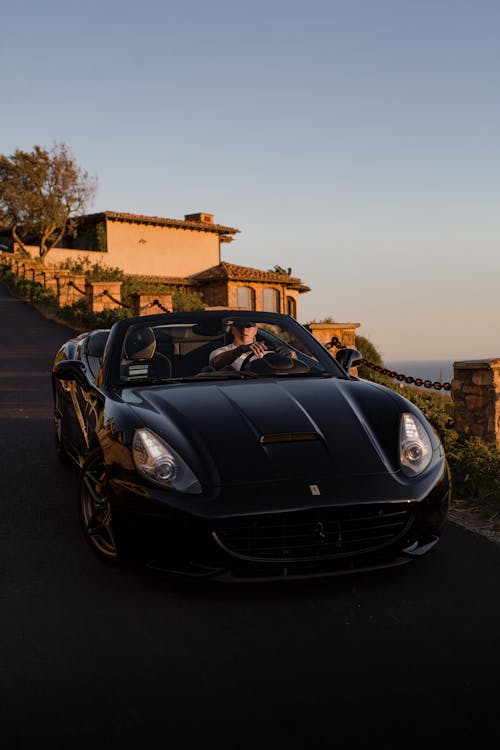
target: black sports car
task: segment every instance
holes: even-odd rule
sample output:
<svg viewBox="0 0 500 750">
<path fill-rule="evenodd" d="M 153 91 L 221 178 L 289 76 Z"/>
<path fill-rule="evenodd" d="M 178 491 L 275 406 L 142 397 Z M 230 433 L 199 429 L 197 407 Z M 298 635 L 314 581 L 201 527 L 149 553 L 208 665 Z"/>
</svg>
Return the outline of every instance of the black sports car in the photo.
<svg viewBox="0 0 500 750">
<path fill-rule="evenodd" d="M 103 561 L 143 565 L 189 575 L 224 578 L 274 578 L 333 574 L 400 564 L 427 553 L 438 540 L 446 520 L 450 494 L 449 471 L 439 437 L 419 410 L 395 391 L 349 374 L 362 357 L 355 349 L 340 349 L 336 358 L 293 318 L 275 313 L 211 310 L 130 318 L 116 323 L 108 330 L 96 330 L 69 340 L 56 354 L 53 370 L 56 445 L 59 457 L 73 460 L 80 472 L 78 507 L 83 532 L 91 548 Z"/>
</svg>

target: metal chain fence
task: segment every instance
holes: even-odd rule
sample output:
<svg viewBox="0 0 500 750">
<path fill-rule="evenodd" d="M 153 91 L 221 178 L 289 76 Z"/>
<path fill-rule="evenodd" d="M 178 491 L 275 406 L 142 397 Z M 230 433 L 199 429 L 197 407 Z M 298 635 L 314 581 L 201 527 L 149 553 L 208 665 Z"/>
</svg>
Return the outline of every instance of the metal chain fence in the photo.
<svg viewBox="0 0 500 750">
<path fill-rule="evenodd" d="M 156 306 L 166 313 L 172 312 L 166 307 L 157 299 L 156 299 L 138 308 L 141 313 L 146 310 Z M 116 298 L 107 290 L 104 290 L 95 296 L 98 297 L 106 296 L 117 305 L 126 309 L 133 309 L 128 305 L 127 305 Z M 85 295 L 86 291 L 81 289 L 73 282 L 69 280 L 68 285 L 74 288 L 83 295 Z"/>
<path fill-rule="evenodd" d="M 448 382 L 432 381 L 428 379 L 423 379 L 405 375 L 383 367 L 363 358 L 361 364 L 366 367 L 398 381 L 413 385 L 419 387 L 423 387 L 429 389 L 451 391 L 451 383 Z M 343 349 L 348 348 L 335 336 L 326 344 L 326 348 L 330 349 L 334 347 L 338 349 Z"/>
</svg>

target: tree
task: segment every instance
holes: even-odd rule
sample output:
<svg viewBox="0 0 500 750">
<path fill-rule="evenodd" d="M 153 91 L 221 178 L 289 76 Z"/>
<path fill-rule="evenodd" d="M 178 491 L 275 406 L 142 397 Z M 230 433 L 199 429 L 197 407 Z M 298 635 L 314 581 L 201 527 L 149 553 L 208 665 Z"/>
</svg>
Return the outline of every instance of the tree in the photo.
<svg viewBox="0 0 500 750">
<path fill-rule="evenodd" d="M 36 241 L 39 247 L 39 256 L 43 262 L 49 251 L 60 242 L 65 233 L 75 236 L 78 214 L 82 214 L 95 195 L 98 180 L 81 169 L 64 143 L 56 143 L 49 152 L 37 145 L 29 152 L 18 149 L 10 156 L 0 155 L 0 216 L 12 232 L 13 239 L 23 254 L 27 254 L 26 245 Z"/>
<path fill-rule="evenodd" d="M 268 270 L 270 272 L 282 275 L 286 275 L 290 276 L 292 272 L 292 268 L 291 267 L 285 268 L 278 264 L 275 264 L 273 268 Z"/>
</svg>

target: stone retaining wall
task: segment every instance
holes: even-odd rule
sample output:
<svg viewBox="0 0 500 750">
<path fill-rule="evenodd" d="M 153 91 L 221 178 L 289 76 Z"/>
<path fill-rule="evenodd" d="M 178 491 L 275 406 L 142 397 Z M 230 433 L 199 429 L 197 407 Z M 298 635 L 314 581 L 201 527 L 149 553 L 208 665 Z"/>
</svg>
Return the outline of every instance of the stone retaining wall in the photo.
<svg viewBox="0 0 500 750">
<path fill-rule="evenodd" d="M 452 396 L 454 404 L 455 420 L 455 429 L 461 437 L 469 437 L 476 436 L 488 442 L 493 442 L 500 449 L 500 359 L 454 362 L 454 377 L 452 383 Z"/>
</svg>

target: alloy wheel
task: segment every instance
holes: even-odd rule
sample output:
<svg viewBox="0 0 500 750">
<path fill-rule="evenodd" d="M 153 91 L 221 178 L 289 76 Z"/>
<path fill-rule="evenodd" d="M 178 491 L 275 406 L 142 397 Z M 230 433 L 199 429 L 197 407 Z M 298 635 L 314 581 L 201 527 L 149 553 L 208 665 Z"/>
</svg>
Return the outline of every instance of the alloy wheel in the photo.
<svg viewBox="0 0 500 750">
<path fill-rule="evenodd" d="M 108 562 L 117 562 L 118 556 L 112 525 L 112 511 L 107 486 L 107 481 L 102 456 L 99 450 L 95 450 L 88 456 L 81 471 L 79 498 L 79 513 L 83 531 L 87 541 L 100 558 Z"/>
</svg>

